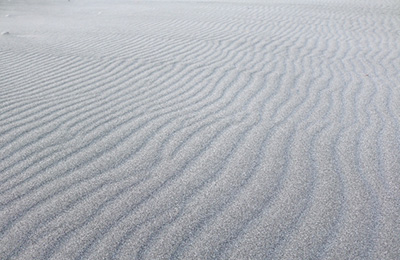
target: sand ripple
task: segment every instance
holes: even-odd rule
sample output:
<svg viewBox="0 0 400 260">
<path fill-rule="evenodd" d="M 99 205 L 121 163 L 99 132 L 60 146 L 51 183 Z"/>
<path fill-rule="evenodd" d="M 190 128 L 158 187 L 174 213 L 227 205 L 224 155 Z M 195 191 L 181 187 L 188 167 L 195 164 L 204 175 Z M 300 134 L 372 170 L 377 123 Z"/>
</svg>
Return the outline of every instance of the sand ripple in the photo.
<svg viewBox="0 0 400 260">
<path fill-rule="evenodd" d="M 0 31 L 10 32 L 0 37 L 0 259 L 400 259 L 400 5 L 394 1 L 295 0 L 245 1 L 78 1 L 12 1 L 0 6 Z"/>
</svg>

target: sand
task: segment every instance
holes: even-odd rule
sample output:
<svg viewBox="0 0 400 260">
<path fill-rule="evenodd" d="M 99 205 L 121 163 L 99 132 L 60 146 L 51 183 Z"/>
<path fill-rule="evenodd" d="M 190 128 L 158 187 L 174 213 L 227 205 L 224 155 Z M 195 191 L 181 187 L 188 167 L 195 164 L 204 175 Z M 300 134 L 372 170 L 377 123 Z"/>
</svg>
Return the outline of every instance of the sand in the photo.
<svg viewBox="0 0 400 260">
<path fill-rule="evenodd" d="M 400 259 L 400 2 L 375 0 L 346 1 L 342 0 L 198 1 L 13 0 L 0 2 L 0 87 L 0 259 L 357 259 Z"/>
</svg>

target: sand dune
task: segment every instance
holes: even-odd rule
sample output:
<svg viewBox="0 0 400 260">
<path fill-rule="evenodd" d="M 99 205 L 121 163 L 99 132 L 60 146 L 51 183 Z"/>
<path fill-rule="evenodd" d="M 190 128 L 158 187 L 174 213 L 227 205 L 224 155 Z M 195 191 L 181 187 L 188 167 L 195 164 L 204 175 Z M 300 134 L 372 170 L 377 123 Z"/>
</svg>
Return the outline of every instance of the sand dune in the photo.
<svg viewBox="0 0 400 260">
<path fill-rule="evenodd" d="M 259 1 L 92 1 L 2 1 L 0 8 L 0 62 L 0 259 L 400 259 L 400 5 L 398 1 L 285 0 Z"/>
</svg>

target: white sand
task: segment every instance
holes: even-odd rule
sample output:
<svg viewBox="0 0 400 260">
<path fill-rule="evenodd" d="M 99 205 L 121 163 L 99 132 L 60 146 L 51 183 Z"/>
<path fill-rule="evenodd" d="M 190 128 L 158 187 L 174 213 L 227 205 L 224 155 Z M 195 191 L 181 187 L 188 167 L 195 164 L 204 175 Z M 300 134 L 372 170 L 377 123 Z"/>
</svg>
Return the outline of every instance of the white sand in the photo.
<svg viewBox="0 0 400 260">
<path fill-rule="evenodd" d="M 0 2 L 0 32 L 10 32 L 0 36 L 0 259 L 389 259 L 400 259 L 400 1 L 363 0 L 179 1 L 12 0 Z"/>
</svg>

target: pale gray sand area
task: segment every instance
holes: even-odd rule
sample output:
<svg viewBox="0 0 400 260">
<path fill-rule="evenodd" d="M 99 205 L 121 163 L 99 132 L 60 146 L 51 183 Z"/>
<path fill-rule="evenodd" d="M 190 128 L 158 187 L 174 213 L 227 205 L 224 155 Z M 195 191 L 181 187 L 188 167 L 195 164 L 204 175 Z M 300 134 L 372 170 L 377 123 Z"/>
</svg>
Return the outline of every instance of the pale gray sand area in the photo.
<svg viewBox="0 0 400 260">
<path fill-rule="evenodd" d="M 400 256 L 400 2 L 380 0 L 285 0 L 223 1 L 55 0 L 0 0 L 0 156 L 0 259 L 352 259 L 397 260 Z"/>
</svg>

